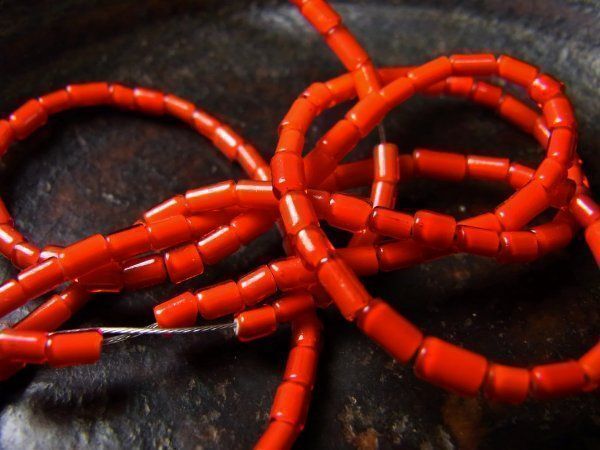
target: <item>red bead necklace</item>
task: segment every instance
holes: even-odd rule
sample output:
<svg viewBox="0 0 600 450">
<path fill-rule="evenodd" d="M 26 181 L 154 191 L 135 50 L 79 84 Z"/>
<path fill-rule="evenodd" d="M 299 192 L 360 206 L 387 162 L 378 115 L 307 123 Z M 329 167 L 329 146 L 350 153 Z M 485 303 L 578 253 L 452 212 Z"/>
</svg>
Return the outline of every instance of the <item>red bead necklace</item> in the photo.
<svg viewBox="0 0 600 450">
<path fill-rule="evenodd" d="M 416 375 L 434 384 L 465 396 L 484 392 L 490 399 L 520 404 L 528 397 L 543 398 L 594 390 L 600 382 L 600 342 L 578 360 L 519 368 L 493 363 L 487 358 L 423 333 L 381 299 L 373 299 L 357 277 L 408 267 L 457 252 L 493 257 L 502 262 L 527 262 L 566 246 L 581 227 L 589 247 L 600 265 L 600 207 L 591 197 L 576 149 L 577 124 L 563 84 L 531 65 L 505 55 L 480 54 L 443 56 L 418 67 L 378 69 L 325 0 L 292 0 L 304 16 L 320 34 L 349 72 L 328 82 L 311 84 L 293 103 L 280 125 L 278 145 L 269 165 L 257 150 L 227 126 L 182 98 L 152 90 L 105 83 L 79 84 L 29 101 L 0 123 L 0 154 L 45 124 L 49 116 L 71 108 L 104 105 L 155 115 L 171 115 L 189 124 L 212 142 L 229 159 L 240 164 L 251 180 L 227 181 L 191 190 L 151 208 L 132 227 L 105 236 L 97 234 L 63 248 L 52 246 L 40 249 L 21 235 L 0 199 L 0 252 L 22 271 L 0 287 L 0 317 L 68 282 L 67 289 L 51 297 L 20 322 L 0 332 L 0 376 L 7 379 L 27 363 L 46 363 L 58 366 L 91 363 L 99 359 L 105 329 L 54 332 L 97 292 L 118 292 L 151 286 L 168 280 L 179 283 L 202 274 L 206 265 L 218 263 L 278 223 L 288 257 L 254 269 L 243 277 L 194 292 L 186 292 L 154 307 L 157 326 L 168 329 L 193 327 L 199 317 L 208 320 L 234 315 L 233 326 L 240 341 L 254 340 L 273 333 L 281 323 L 292 323 L 292 343 L 284 377 L 273 402 L 270 423 L 256 446 L 262 449 L 289 448 L 303 427 L 315 378 L 321 327 L 315 308 L 335 305 L 344 317 L 401 363 L 413 362 Z M 457 96 L 494 109 L 501 116 L 534 136 L 547 153 L 536 170 L 506 159 L 417 149 L 410 155 L 400 155 L 396 146 L 384 140 L 374 148 L 372 159 L 342 165 L 341 160 L 396 107 L 416 94 Z M 468 179 L 505 182 L 516 192 L 491 212 L 459 221 L 447 215 L 425 210 L 410 214 L 394 210 L 396 185 L 416 176 L 459 182 Z M 358 100 L 303 158 L 306 129 L 323 111 L 357 96 Z M 478 78 L 496 76 L 523 88 L 540 110 L 534 110 L 499 87 Z M 320 221 L 354 234 L 347 248 L 335 249 L 320 227 Z M 557 211 L 550 222 L 528 228 L 530 222 L 550 207 Z M 340 191 L 371 184 L 371 194 L 367 200 Z"/>
</svg>

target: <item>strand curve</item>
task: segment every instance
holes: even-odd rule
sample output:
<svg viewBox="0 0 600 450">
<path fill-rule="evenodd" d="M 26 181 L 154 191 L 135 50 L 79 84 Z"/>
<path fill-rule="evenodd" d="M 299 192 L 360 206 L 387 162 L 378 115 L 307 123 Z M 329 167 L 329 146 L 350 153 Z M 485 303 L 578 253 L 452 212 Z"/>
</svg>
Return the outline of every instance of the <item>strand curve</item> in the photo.
<svg viewBox="0 0 600 450">
<path fill-rule="evenodd" d="M 282 384 L 277 390 L 267 429 L 256 448 L 289 448 L 303 428 L 315 379 L 321 328 L 314 309 L 332 304 L 364 333 L 402 363 L 414 362 L 416 376 L 454 392 L 471 396 L 483 391 L 490 399 L 518 403 L 529 397 L 545 398 L 595 389 L 600 381 L 600 343 L 579 359 L 523 368 L 505 366 L 421 332 L 381 299 L 373 299 L 357 277 L 396 270 L 458 252 L 489 256 L 504 262 L 530 261 L 566 246 L 580 227 L 595 258 L 600 263 L 600 208 L 592 198 L 576 149 L 577 125 L 562 83 L 522 61 L 503 55 L 480 54 L 443 56 L 421 66 L 379 69 L 341 21 L 340 17 L 324 0 L 293 0 L 340 60 L 349 73 L 323 83 L 314 83 L 297 98 L 280 124 L 277 149 L 268 165 L 258 151 L 228 127 L 185 100 L 153 90 L 105 83 L 74 85 L 30 101 L 0 123 L 0 154 L 15 140 L 25 139 L 53 114 L 69 108 L 96 105 L 110 105 L 157 115 L 168 114 L 183 120 L 212 141 L 229 159 L 240 163 L 251 180 L 227 181 L 197 188 L 174 197 L 147 211 L 132 227 L 105 236 L 95 235 L 63 248 L 51 246 L 39 250 L 17 231 L 4 204 L 0 202 L 0 252 L 24 271 L 0 287 L 0 317 L 69 281 L 70 288 L 54 296 L 13 328 L 0 331 L 0 366 L 7 377 L 26 363 L 46 363 L 59 366 L 97 361 L 104 333 L 118 333 L 103 343 L 124 341 L 127 336 L 171 333 L 184 334 L 217 328 L 233 328 L 239 341 L 255 340 L 273 333 L 281 323 L 292 323 L 292 345 Z M 341 160 L 396 107 L 417 93 L 458 96 L 488 107 L 533 136 L 546 151 L 546 157 L 536 169 L 505 159 L 419 148 L 409 155 L 399 155 L 398 147 L 382 138 L 371 159 L 343 165 Z M 235 281 L 229 281 L 194 292 L 187 292 L 157 306 L 154 311 L 158 328 L 106 328 L 53 332 L 96 292 L 119 292 L 169 281 L 177 283 L 202 275 L 205 266 L 222 260 L 270 229 L 275 222 L 280 228 L 288 258 L 266 264 Z M 458 182 L 473 179 L 506 183 L 516 192 L 493 211 L 463 220 L 424 209 L 410 214 L 394 208 L 397 185 L 417 176 Z M 359 99 L 303 158 L 307 128 L 326 109 L 355 98 Z M 524 89 L 540 112 L 480 77 L 499 77 Z M 347 248 L 335 248 L 319 225 L 323 222 L 354 234 Z M 191 327 L 200 315 L 205 321 L 233 315 L 229 324 Z M 341 191 L 371 184 L 368 200 Z M 531 223 L 550 207 L 557 211 L 548 223 Z"/>
</svg>

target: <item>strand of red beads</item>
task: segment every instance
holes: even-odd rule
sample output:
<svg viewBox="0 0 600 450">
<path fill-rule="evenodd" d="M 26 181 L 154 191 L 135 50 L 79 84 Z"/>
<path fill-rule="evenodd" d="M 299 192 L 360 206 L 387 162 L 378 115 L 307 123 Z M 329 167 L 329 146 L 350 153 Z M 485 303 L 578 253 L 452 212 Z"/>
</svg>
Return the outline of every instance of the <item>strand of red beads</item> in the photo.
<svg viewBox="0 0 600 450">
<path fill-rule="evenodd" d="M 203 273 L 204 265 L 218 262 L 264 232 L 280 219 L 288 249 L 297 255 L 262 267 L 235 282 L 231 281 L 192 294 L 188 292 L 154 308 L 159 325 L 172 327 L 193 323 L 199 314 L 207 320 L 235 313 L 236 336 L 244 342 L 271 334 L 280 323 L 293 322 L 292 347 L 282 386 L 277 391 L 269 425 L 257 448 L 289 448 L 303 427 L 314 382 L 320 327 L 313 308 L 333 303 L 368 336 L 401 362 L 415 361 L 415 374 L 433 383 L 460 394 L 473 395 L 482 390 L 492 399 L 518 403 L 527 398 L 563 395 L 596 388 L 600 380 L 600 343 L 578 360 L 521 369 L 489 362 L 486 358 L 422 333 L 383 301 L 371 298 L 356 276 L 405 267 L 458 251 L 494 257 L 502 261 L 528 261 L 565 246 L 580 226 L 595 257 L 600 264 L 600 209 L 591 197 L 576 150 L 576 121 L 561 83 L 528 64 L 510 57 L 485 54 L 444 56 L 419 67 L 378 70 L 335 12 L 324 0 L 294 0 L 295 5 L 322 36 L 349 72 L 326 83 L 314 83 L 295 101 L 280 126 L 280 138 L 271 166 L 274 178 L 258 152 L 227 127 L 183 99 L 151 90 L 98 83 L 71 86 L 27 103 L 0 124 L 0 153 L 44 124 L 48 116 L 68 108 L 104 104 L 178 117 L 212 140 L 230 160 L 237 160 L 254 181 L 226 182 L 189 191 L 152 208 L 134 227 L 105 236 L 96 235 L 67 247 L 38 249 L 19 234 L 0 199 L 0 252 L 25 271 L 0 287 L 0 312 L 2 316 L 69 280 L 76 284 L 50 299 L 12 329 L 0 333 L 0 365 L 7 376 L 27 362 L 60 365 L 88 363 L 98 360 L 102 338 L 97 332 L 50 334 L 87 301 L 90 292 L 118 292 L 125 288 L 139 288 L 169 280 L 177 283 Z M 395 107 L 418 92 L 462 96 L 489 107 L 534 136 L 548 153 L 536 171 L 503 158 L 468 156 L 421 149 L 401 157 L 393 144 L 383 143 L 375 148 L 373 160 L 343 165 L 339 162 Z M 517 192 L 492 212 L 458 222 L 452 217 L 424 210 L 412 215 L 393 210 L 396 182 L 415 175 L 457 181 L 469 178 L 508 182 Z M 307 128 L 322 111 L 357 95 L 360 101 L 322 137 L 304 159 L 301 155 Z M 495 86 L 474 78 L 494 75 L 523 87 L 542 111 L 541 115 Z M 319 220 L 355 234 L 348 249 L 334 249 L 319 226 Z M 335 192 L 372 182 L 370 201 Z M 551 222 L 526 229 L 527 224 L 550 206 L 559 210 Z M 256 306 L 278 292 L 285 294 L 271 304 Z M 393 239 L 373 246 L 378 236 Z"/>
</svg>

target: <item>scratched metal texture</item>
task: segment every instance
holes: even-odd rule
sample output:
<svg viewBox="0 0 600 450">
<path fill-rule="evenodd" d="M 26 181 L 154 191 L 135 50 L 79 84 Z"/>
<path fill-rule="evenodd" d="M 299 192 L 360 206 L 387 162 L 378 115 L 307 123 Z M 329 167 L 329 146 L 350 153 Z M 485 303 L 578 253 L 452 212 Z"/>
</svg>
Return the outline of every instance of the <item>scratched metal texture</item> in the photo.
<svg viewBox="0 0 600 450">
<path fill-rule="evenodd" d="M 318 37 L 287 2 L 83 0 L 44 2 L 0 0 L 0 111 L 4 116 L 28 98 L 74 82 L 108 80 L 157 88 L 189 99 L 229 123 L 270 158 L 276 141 L 276 126 L 295 97 L 308 84 L 340 74 L 342 68 Z M 284 366 L 290 330 L 282 329 L 274 337 L 244 345 L 224 334 L 170 338 L 143 338 L 107 348 L 99 364 L 65 369 L 29 368 L 0 386 L 0 448 L 91 448 L 234 449 L 251 447 L 265 427 L 272 398 Z M 106 233 L 132 223 L 143 210 L 174 194 L 199 185 L 243 176 L 204 139 L 176 121 L 98 108 L 61 114 L 26 141 L 13 147 L 0 166 L 0 189 L 20 228 L 37 244 L 67 244 L 95 232 Z M 397 364 L 332 310 L 320 313 L 325 325 L 324 346 L 308 422 L 296 446 L 300 449 L 600 449 L 600 405 L 598 393 L 549 402 L 531 401 L 516 407 L 457 397 L 416 379 L 409 368 Z M 371 293 L 385 298 L 426 331 L 487 355 L 496 360 L 525 365 L 579 356 L 598 338 L 600 285 L 594 262 L 580 236 L 565 250 L 530 264 L 500 265 L 487 259 L 461 255 L 366 280 Z M 566 82 L 581 125 L 580 151 L 594 191 L 600 194 L 599 97 L 600 4 L 596 1 L 412 0 L 334 2 L 345 20 L 379 65 L 417 64 L 443 53 L 474 51 L 505 52 L 534 62 Z M 534 141 L 485 110 L 456 100 L 416 98 L 394 111 L 384 123 L 389 137 L 405 153 L 418 146 L 502 156 L 535 165 L 542 156 Z M 277 234 L 273 231 L 185 286 L 164 287 L 131 294 L 99 296 L 67 326 L 144 325 L 152 321 L 152 306 L 185 288 L 197 288 L 237 276 L 282 254 Z M 463 217 L 490 209 L 509 194 L 506 188 L 477 183 L 457 184 L 418 181 L 401 185 L 398 202 L 401 209 L 429 208 Z M 309 132 L 313 141 L 348 108 L 343 106 L 319 119 Z M 370 136 L 351 157 L 367 157 L 375 138 Z M 3 261 L 0 273 L 6 279 L 16 271 Z M 335 242 L 345 243 L 345 235 L 335 234 Z"/>
</svg>

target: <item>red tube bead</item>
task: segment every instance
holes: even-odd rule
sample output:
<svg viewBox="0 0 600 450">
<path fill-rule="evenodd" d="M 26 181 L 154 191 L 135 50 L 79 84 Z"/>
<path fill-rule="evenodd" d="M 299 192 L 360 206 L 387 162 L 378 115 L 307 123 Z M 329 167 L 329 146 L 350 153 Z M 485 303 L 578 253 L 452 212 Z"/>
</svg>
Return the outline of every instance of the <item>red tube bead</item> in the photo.
<svg viewBox="0 0 600 450">
<path fill-rule="evenodd" d="M 191 103 L 181 98 L 171 94 L 169 94 L 164 96 L 164 101 L 166 112 L 175 117 L 189 124 L 193 124 L 193 113 L 195 110 L 195 106 Z"/>
<path fill-rule="evenodd" d="M 535 234 L 529 231 L 511 231 L 509 232 L 502 232 L 500 235 L 500 250 L 498 254 L 498 260 L 506 262 L 526 262 L 535 259 L 539 254 L 538 242 Z"/>
<path fill-rule="evenodd" d="M 390 109 L 386 100 L 379 92 L 372 92 L 365 97 L 352 108 L 348 112 L 345 117 L 350 122 L 359 130 L 361 137 L 367 136 L 373 129 L 384 117 Z"/>
<path fill-rule="evenodd" d="M 588 383 L 591 387 L 597 386 L 600 382 L 600 341 L 579 359 L 579 363 L 583 369 L 587 377 Z"/>
<path fill-rule="evenodd" d="M 155 90 L 138 87 L 136 87 L 133 91 L 135 103 L 138 108 L 148 114 L 160 115 L 165 114 L 166 110 L 164 98 L 165 98 L 163 93 Z"/>
<path fill-rule="evenodd" d="M 215 146 L 230 160 L 236 159 L 238 155 L 238 150 L 243 143 L 243 139 L 229 127 L 225 125 L 219 125 L 214 131 L 212 141 Z M 197 117 L 193 115 L 194 122 Z"/>
<path fill-rule="evenodd" d="M 341 24 L 341 18 L 324 0 L 311 0 L 304 3 L 301 8 L 301 12 L 302 14 L 320 34 L 325 35 L 333 29 Z"/>
<path fill-rule="evenodd" d="M 72 316 L 72 314 L 84 305 L 90 297 L 89 293 L 80 287 L 72 287 L 59 294 L 53 296 L 39 307 L 35 309 L 12 328 L 20 330 L 35 330 L 48 331 L 56 329 Z"/>
<path fill-rule="evenodd" d="M 244 302 L 238 288 L 237 284 L 231 280 L 202 290 L 196 293 L 198 300 L 198 310 L 201 316 L 206 319 L 213 319 L 240 312 L 244 307 Z"/>
<path fill-rule="evenodd" d="M 14 247 L 20 243 L 24 241 L 24 237 L 12 226 L 7 224 L 2 224 L 4 225 L 0 225 L 0 252 L 8 258 L 12 258 Z"/>
<path fill-rule="evenodd" d="M 334 31 L 325 36 L 325 41 L 348 71 L 352 71 L 357 69 L 363 64 L 369 60 L 368 55 L 351 34 L 343 25 L 337 27 Z"/>
<path fill-rule="evenodd" d="M 357 325 L 362 332 L 393 356 L 397 360 L 402 363 L 406 363 L 413 357 L 423 340 L 423 335 L 420 330 L 398 313 L 385 302 L 379 299 L 375 299 L 359 313 L 357 320 Z"/>
<path fill-rule="evenodd" d="M 0 225 L 13 225 L 13 222 L 10 214 L 4 202 L 0 198 Z M 1 154 L 2 153 L 0 149 L 0 156 Z"/>
<path fill-rule="evenodd" d="M 499 253 L 500 247 L 500 241 L 497 231 L 480 228 L 477 228 L 464 225 L 458 225 L 456 229 L 456 246 L 461 251 L 484 256 L 495 256 Z"/>
<path fill-rule="evenodd" d="M 520 189 L 523 187 L 533 179 L 535 172 L 531 169 L 525 166 L 518 164 L 512 164 L 509 168 L 508 176 L 507 180 L 510 186 L 515 189 Z"/>
<path fill-rule="evenodd" d="M 488 76 L 496 74 L 497 66 L 496 57 L 492 54 L 471 54 L 467 55 L 453 55 L 449 58 L 452 65 L 452 71 L 454 75 L 481 76 Z"/>
<path fill-rule="evenodd" d="M 343 261 L 334 257 L 321 264 L 317 271 L 317 275 L 320 283 L 332 299 L 344 317 L 349 321 L 353 321 L 359 311 L 370 303 L 371 298 L 361 283 Z"/>
<path fill-rule="evenodd" d="M 263 161 L 261 156 L 257 149 L 248 143 L 245 143 L 238 147 L 236 158 L 243 170 L 254 180 L 259 180 L 266 181 L 270 179 L 270 170 L 267 164 Z"/>
<path fill-rule="evenodd" d="M 72 105 L 70 97 L 68 93 L 65 89 L 60 89 L 60 90 L 50 93 L 38 98 L 39 103 L 40 103 L 47 113 L 49 115 L 50 115 L 69 109 Z"/>
<path fill-rule="evenodd" d="M 300 431 L 294 426 L 288 423 L 280 421 L 271 421 L 257 443 L 254 448 L 256 450 L 269 450 L 290 449 L 295 441 Z"/>
<path fill-rule="evenodd" d="M 112 99 L 108 84 L 105 82 L 96 82 L 92 83 L 76 84 L 67 86 L 66 89 L 69 95 L 71 103 L 71 107 L 93 106 L 111 103 Z"/>
<path fill-rule="evenodd" d="M 469 98 L 472 94 L 475 87 L 476 83 L 474 79 L 470 77 L 448 77 L 445 82 L 441 82 L 442 84 L 442 92 L 446 93 L 449 95 L 461 97 L 465 98 Z"/>
<path fill-rule="evenodd" d="M 560 127 L 564 127 L 574 129 L 576 126 L 576 122 L 571 104 L 567 98 L 563 96 L 557 96 L 545 102 L 543 106 L 543 112 L 547 125 L 550 130 Z"/>
<path fill-rule="evenodd" d="M 111 95 L 112 101 L 117 107 L 129 110 L 135 110 L 136 108 L 134 90 L 128 87 L 123 86 L 119 84 L 111 84 L 109 88 Z"/>
<path fill-rule="evenodd" d="M 341 248 L 336 250 L 336 252 L 352 269 L 358 276 L 367 276 L 376 274 L 379 270 L 379 262 L 377 256 L 377 251 L 375 247 L 371 245 L 348 248 Z"/>
<path fill-rule="evenodd" d="M 434 248 L 438 248 L 443 249 L 448 248 L 453 244 L 456 227 L 456 222 L 453 217 L 424 210 L 417 212 L 414 217 L 414 223 L 412 229 L 412 234 L 414 239 Z"/>
<path fill-rule="evenodd" d="M 398 160 L 398 148 L 395 144 L 387 143 L 383 143 L 375 146 L 373 153 L 373 166 L 374 178 L 378 181 L 390 183 L 397 183 L 400 178 L 400 170 Z"/>
<path fill-rule="evenodd" d="M 301 131 L 286 127 L 281 129 L 279 139 L 277 144 L 276 153 L 285 153 L 301 155 L 305 142 L 305 135 Z"/>
<path fill-rule="evenodd" d="M 354 232 L 363 228 L 367 225 L 369 216 L 371 212 L 371 206 L 366 202 L 360 199 L 350 196 L 342 194 L 335 194 L 331 196 L 327 218 L 327 222 L 334 227 Z"/>
<path fill-rule="evenodd" d="M 565 167 L 569 167 L 572 163 L 576 138 L 575 132 L 568 128 L 557 128 L 552 131 L 549 141 L 547 151 L 547 157 L 557 161 L 557 162 Z"/>
<path fill-rule="evenodd" d="M 482 228 L 497 231 L 502 231 L 502 226 L 500 222 L 496 216 L 492 213 L 485 213 L 460 221 L 459 224 L 477 228 Z"/>
<path fill-rule="evenodd" d="M 571 226 L 567 223 L 554 221 L 549 223 L 543 224 L 532 228 L 531 232 L 535 235 L 537 242 L 540 255 L 545 254 L 559 250 L 567 246 L 573 237 L 573 231 Z"/>
<path fill-rule="evenodd" d="M 187 244 L 171 250 L 165 253 L 164 260 L 167 272 L 172 282 L 177 284 L 201 274 L 204 272 L 204 265 L 201 257 L 196 245 L 192 244 Z"/>
<path fill-rule="evenodd" d="M 317 110 L 313 104 L 305 98 L 301 97 L 294 101 L 285 117 L 283 119 L 279 126 L 279 130 L 288 129 L 297 130 L 302 134 L 306 134 L 308 128 L 316 116 Z"/>
<path fill-rule="evenodd" d="M 245 305 L 251 306 L 268 297 L 276 293 L 277 291 L 277 285 L 274 277 L 270 269 L 266 266 L 262 266 L 238 280 L 237 285 L 241 296 Z"/>
<path fill-rule="evenodd" d="M 269 267 L 277 285 L 280 290 L 285 291 L 303 286 L 312 282 L 315 280 L 314 272 L 307 269 L 299 258 L 289 258 L 271 263 Z"/>
<path fill-rule="evenodd" d="M 527 397 L 529 391 L 530 381 L 530 374 L 528 370 L 520 368 L 492 363 L 489 367 L 488 373 L 483 390 L 490 399 L 508 403 L 517 404 L 522 403 Z"/>
<path fill-rule="evenodd" d="M 582 390 L 586 383 L 585 371 L 577 361 L 566 361 L 564 362 L 541 365 L 535 367 L 531 369 L 532 387 L 532 396 L 539 398 L 546 398 L 578 393 Z"/>
<path fill-rule="evenodd" d="M 536 125 L 537 113 L 519 101 L 511 95 L 505 94 L 500 101 L 498 111 L 500 115 L 516 125 L 528 133 L 532 133 Z"/>
<path fill-rule="evenodd" d="M 240 341 L 245 342 L 257 339 L 272 334 L 277 329 L 277 321 L 274 308 L 270 305 L 251 310 L 242 312 L 235 318 L 235 324 L 236 336 Z"/>
<path fill-rule="evenodd" d="M 123 272 L 123 280 L 125 289 L 132 290 L 136 290 L 162 283 L 167 279 L 167 272 L 162 257 L 154 256 L 146 256 L 132 259 L 124 263 Z"/>
<path fill-rule="evenodd" d="M 467 155 L 467 173 L 470 178 L 482 180 L 499 181 L 505 181 L 508 175 L 510 164 L 510 160 L 506 158 L 497 158 L 472 155 Z"/>
<path fill-rule="evenodd" d="M 569 205 L 569 210 L 575 218 L 583 227 L 587 227 L 600 219 L 600 207 L 592 198 L 585 194 L 580 193 L 573 196 Z"/>
<path fill-rule="evenodd" d="M 380 91 L 383 98 L 385 98 L 389 107 L 394 107 L 404 102 L 414 95 L 416 91 L 415 85 L 411 79 L 403 77 L 404 78 L 398 78 L 387 85 Z"/>
<path fill-rule="evenodd" d="M 379 266 L 381 271 L 390 271 L 410 267 L 415 265 L 424 261 L 425 257 L 422 245 L 412 240 L 402 240 L 381 245 L 377 250 L 377 257 L 379 261 Z"/>
<path fill-rule="evenodd" d="M 535 178 L 543 185 L 546 190 L 552 190 L 556 185 L 564 180 L 567 175 L 567 171 L 565 167 L 553 159 L 547 157 L 539 166 L 535 174 Z"/>
<path fill-rule="evenodd" d="M 334 250 L 324 233 L 319 227 L 311 226 L 301 230 L 296 237 L 295 243 L 296 249 L 299 255 L 309 267 L 316 268 L 332 254 Z"/>
<path fill-rule="evenodd" d="M 600 220 L 598 220 L 586 228 L 585 233 L 585 238 L 588 245 L 595 259 L 596 263 L 600 266 Z"/>
<path fill-rule="evenodd" d="M 518 59 L 505 55 L 501 55 L 498 59 L 498 73 L 500 76 L 525 88 L 529 88 L 538 75 L 539 69 Z"/>
<path fill-rule="evenodd" d="M 239 212 L 236 208 L 230 208 L 221 212 L 214 211 L 207 214 L 193 215 L 186 218 L 191 230 L 193 238 L 196 239 L 201 238 L 215 229 L 230 222 Z"/>
<path fill-rule="evenodd" d="M 310 199 L 314 209 L 316 213 L 319 218 L 326 218 L 328 214 L 331 199 L 331 195 L 329 192 L 311 189 L 307 191 Z"/>
<path fill-rule="evenodd" d="M 480 388 L 486 376 L 488 363 L 486 359 L 480 355 L 448 343 L 434 337 L 426 337 L 418 353 L 414 369 L 416 375 L 433 384 L 462 395 L 475 395 Z"/>
<path fill-rule="evenodd" d="M 303 192 L 293 191 L 285 194 L 282 198 L 280 204 L 280 209 L 281 217 L 287 233 L 294 236 L 301 230 L 311 225 L 318 226 L 318 219 L 311 203 L 307 196 Z"/>
<path fill-rule="evenodd" d="M 115 260 L 120 261 L 132 257 L 136 255 L 145 253 L 151 250 L 152 246 L 147 228 L 143 224 L 139 224 L 132 227 L 109 234 L 106 238 L 111 254 Z"/>
<path fill-rule="evenodd" d="M 5 120 L 0 120 L 0 156 L 4 154 L 7 150 L 10 145 L 14 140 L 15 134 L 9 122 Z"/>
<path fill-rule="evenodd" d="M 497 108 L 500 102 L 503 97 L 503 92 L 501 88 L 482 82 L 478 82 L 475 86 L 471 96 L 474 102 L 478 103 L 491 108 Z"/>
<path fill-rule="evenodd" d="M 317 110 L 317 114 L 319 114 L 325 109 L 333 106 L 333 97 L 332 93 L 325 83 L 315 82 L 308 87 L 302 94 L 302 97 L 306 99 L 313 104 Z"/>
<path fill-rule="evenodd" d="M 313 309 L 315 305 L 314 301 L 311 295 L 306 292 L 301 291 L 301 292 L 294 293 L 284 296 L 272 304 L 275 311 L 276 318 L 278 323 L 289 322 Z"/>
<path fill-rule="evenodd" d="M 294 382 L 284 381 L 277 390 L 271 410 L 270 416 L 272 420 L 285 422 L 296 427 L 302 428 L 308 407 L 309 391 L 306 386 Z"/>
<path fill-rule="evenodd" d="M 76 279 L 76 282 L 82 286 L 91 293 L 99 293 L 103 292 L 116 293 L 120 292 L 124 287 L 122 271 L 121 265 L 113 261 L 93 271 Z"/>
<path fill-rule="evenodd" d="M 177 195 L 161 203 L 144 213 L 143 219 L 146 223 L 150 223 L 165 219 L 175 215 L 185 215 L 189 214 L 189 208 L 186 200 L 183 195 Z"/>
<path fill-rule="evenodd" d="M 25 138 L 38 128 L 44 125 L 47 120 L 47 113 L 39 102 L 38 100 L 31 99 L 11 114 L 9 121 L 11 127 L 17 139 L 21 140 Z"/>
<path fill-rule="evenodd" d="M 311 390 L 312 390 L 316 372 L 318 357 L 318 353 L 314 348 L 297 346 L 292 348 L 290 352 L 283 377 L 284 381 L 293 382 L 304 386 Z"/>
<path fill-rule="evenodd" d="M 272 213 L 265 213 L 264 211 L 256 210 L 252 210 L 241 214 L 239 214 L 230 221 L 230 226 L 233 230 L 238 240 L 241 245 L 246 245 L 250 243 L 258 237 L 269 230 L 272 226 L 274 221 L 274 217 Z"/>
<path fill-rule="evenodd" d="M 534 218 L 550 206 L 550 197 L 539 180 L 533 180 L 514 194 L 506 201 L 496 208 L 495 213 L 505 230 L 517 230 L 522 228 Z"/>
<path fill-rule="evenodd" d="M 18 276 L 17 279 L 23 289 L 30 298 L 35 298 L 43 294 L 48 291 L 50 286 L 55 286 L 60 284 L 64 279 L 64 275 L 59 261 L 55 258 L 51 258 L 21 272 Z"/>
<path fill-rule="evenodd" d="M 377 207 L 372 210 L 368 220 L 369 228 L 374 232 L 378 234 L 398 239 L 405 239 L 410 237 L 412 233 L 412 229 L 414 222 L 414 216 L 385 208 Z"/>
<path fill-rule="evenodd" d="M 413 153 L 415 172 L 424 177 L 443 180 L 456 181 L 460 181 L 464 179 L 467 171 L 467 162 L 464 155 L 460 155 L 423 149 L 416 149 Z"/>
<path fill-rule="evenodd" d="M 197 245 L 198 250 L 204 263 L 210 265 L 215 264 L 230 255 L 234 253 L 240 248 L 241 244 L 236 232 L 231 226 L 226 225 L 218 228 L 198 242 Z"/>
<path fill-rule="evenodd" d="M 541 72 L 529 86 L 528 94 L 532 100 L 539 104 L 543 104 L 552 98 L 562 95 L 564 90 L 564 85 L 550 76 Z"/>
<path fill-rule="evenodd" d="M 366 98 L 369 94 L 376 93 L 381 89 L 381 84 L 379 74 L 377 70 L 371 63 L 361 65 L 357 70 L 352 72 L 352 77 L 353 77 L 357 95 L 361 99 Z"/>
<path fill-rule="evenodd" d="M 48 362 L 51 365 L 60 367 L 84 364 L 90 364 L 96 362 L 100 357 L 102 341 L 102 335 L 96 331 L 87 331 L 89 332 L 67 333 L 63 334 L 59 333 L 50 336 L 47 343 L 46 353 Z"/>
<path fill-rule="evenodd" d="M 233 181 L 229 180 L 204 187 L 191 190 L 186 192 L 185 199 L 190 211 L 194 213 L 221 209 L 237 205 L 236 185 Z"/>
<path fill-rule="evenodd" d="M 147 225 L 147 230 L 152 249 L 158 251 L 181 244 L 192 239 L 191 227 L 185 217 L 181 215 L 177 215 L 161 220 L 152 223 Z"/>
<path fill-rule="evenodd" d="M 271 182 L 260 182 L 243 180 L 238 182 L 235 188 L 238 201 L 241 207 L 246 207 L 272 209 L 277 206 L 277 199 L 274 194 Z"/>
<path fill-rule="evenodd" d="M 439 81 L 443 80 L 452 74 L 452 65 L 448 57 L 442 56 L 413 69 L 408 72 L 407 76 L 412 82 L 417 90 L 420 90 Z"/>
<path fill-rule="evenodd" d="M 196 296 L 190 292 L 186 292 L 156 306 L 153 309 L 156 322 L 160 328 L 174 328 L 191 326 L 196 322 L 198 314 L 198 300 Z"/>
</svg>

